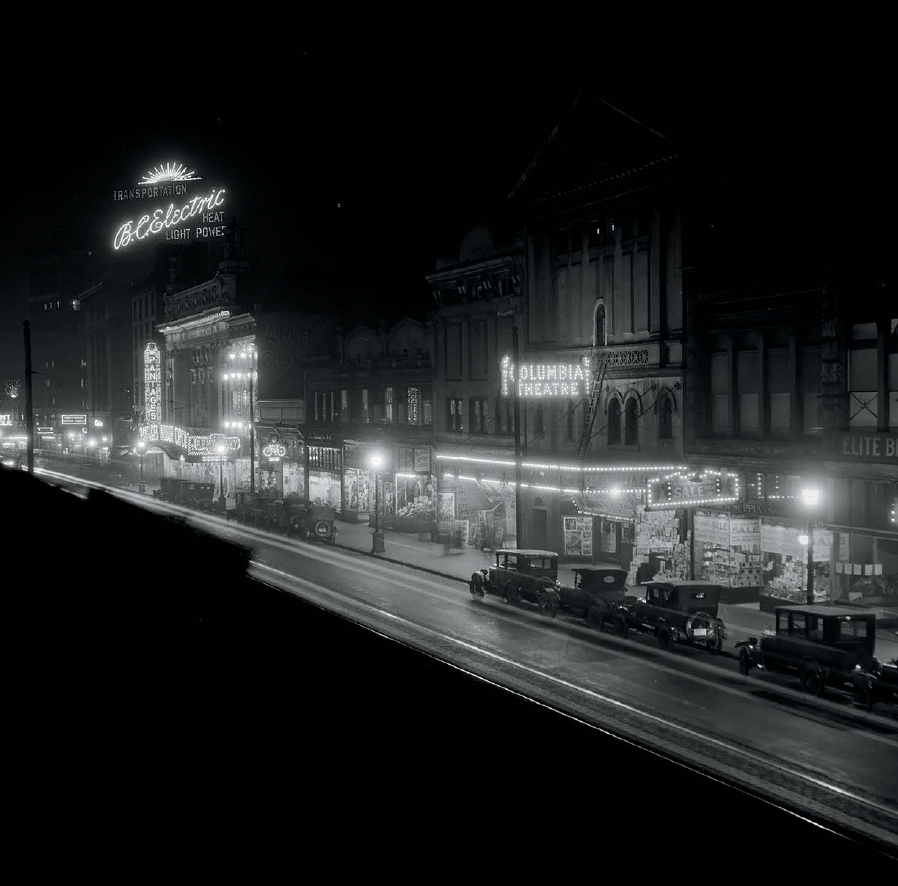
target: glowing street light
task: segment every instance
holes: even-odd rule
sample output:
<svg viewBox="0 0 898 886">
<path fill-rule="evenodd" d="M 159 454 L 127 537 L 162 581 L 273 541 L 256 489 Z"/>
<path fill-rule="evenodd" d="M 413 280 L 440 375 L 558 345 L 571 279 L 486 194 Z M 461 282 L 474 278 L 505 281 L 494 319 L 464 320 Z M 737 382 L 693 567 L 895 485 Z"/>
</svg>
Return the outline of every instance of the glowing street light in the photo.
<svg viewBox="0 0 898 886">
<path fill-rule="evenodd" d="M 814 507 L 819 503 L 820 495 L 820 491 L 816 488 L 811 487 L 807 488 L 803 488 L 800 493 L 802 502 L 806 507 Z"/>
</svg>

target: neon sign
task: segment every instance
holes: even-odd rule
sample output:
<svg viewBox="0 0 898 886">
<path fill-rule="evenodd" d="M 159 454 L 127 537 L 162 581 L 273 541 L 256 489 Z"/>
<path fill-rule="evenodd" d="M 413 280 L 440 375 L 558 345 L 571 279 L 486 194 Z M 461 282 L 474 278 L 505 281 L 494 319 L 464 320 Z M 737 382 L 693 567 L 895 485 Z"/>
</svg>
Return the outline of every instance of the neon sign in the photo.
<svg viewBox="0 0 898 886">
<path fill-rule="evenodd" d="M 580 398 L 589 396 L 591 383 L 590 360 L 589 356 L 584 356 L 580 362 L 570 363 L 521 363 L 517 387 L 517 396 L 531 398 L 553 397 Z M 510 357 L 504 356 L 500 364 L 502 379 L 502 397 L 514 396 L 515 366 Z"/>
<path fill-rule="evenodd" d="M 737 475 L 725 475 L 719 471 L 706 470 L 696 475 L 687 471 L 678 471 L 663 477 L 652 478 L 647 483 L 647 508 L 651 510 L 672 509 L 705 505 L 731 504 L 739 499 L 739 484 Z"/>
<path fill-rule="evenodd" d="M 268 444 L 263 448 L 262 453 L 263 457 L 270 458 L 280 458 L 286 455 L 286 447 L 280 444 Z"/>
<path fill-rule="evenodd" d="M 87 414 L 63 414 L 61 417 L 61 424 L 66 425 L 83 425 L 87 424 Z"/>
<path fill-rule="evenodd" d="M 161 208 L 154 210 L 152 214 L 144 214 L 137 222 L 130 220 L 121 225 L 114 238 L 113 243 L 115 251 L 126 247 L 136 239 L 140 241 L 151 235 L 166 231 L 166 239 L 190 239 L 190 229 L 178 229 L 169 236 L 168 229 L 187 221 L 202 213 L 202 220 L 205 225 L 223 221 L 223 213 L 211 211 L 223 204 L 225 189 L 212 189 L 207 197 L 195 197 L 177 209 L 172 202 L 166 211 Z M 196 237 L 224 236 L 224 228 L 220 225 L 216 227 L 196 227 Z"/>
<path fill-rule="evenodd" d="M 212 434 L 203 436 L 187 435 L 187 449 L 188 455 L 219 455 L 216 448 L 222 444 L 230 451 L 239 451 L 241 447 L 240 437 L 233 437 L 222 434 Z"/>
<path fill-rule="evenodd" d="M 0 414 L 0 426 L 12 426 L 12 414 Z"/>
<path fill-rule="evenodd" d="M 148 423 L 154 423 L 160 421 L 159 409 L 161 398 L 161 357 L 158 347 L 155 342 L 149 342 L 146 347 L 144 353 L 145 381 L 145 418 Z"/>
<path fill-rule="evenodd" d="M 139 183 L 141 185 L 151 185 L 163 182 L 175 182 L 198 181 L 203 179 L 195 175 L 195 171 L 189 170 L 182 164 L 175 165 L 169 162 L 165 167 L 159 166 L 148 172 Z"/>
</svg>

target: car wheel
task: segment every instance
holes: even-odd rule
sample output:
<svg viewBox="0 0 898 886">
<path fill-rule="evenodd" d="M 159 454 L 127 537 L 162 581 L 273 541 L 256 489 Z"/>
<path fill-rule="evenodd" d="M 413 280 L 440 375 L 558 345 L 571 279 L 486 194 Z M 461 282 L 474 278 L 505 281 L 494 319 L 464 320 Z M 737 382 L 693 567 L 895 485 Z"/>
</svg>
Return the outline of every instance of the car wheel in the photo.
<svg viewBox="0 0 898 886">
<path fill-rule="evenodd" d="M 743 648 L 740 650 L 739 661 L 739 670 L 744 676 L 748 675 L 751 669 L 751 663 L 750 656 L 747 649 Z"/>
<path fill-rule="evenodd" d="M 542 614 L 549 617 L 554 618 L 556 617 L 556 607 L 553 601 L 545 595 L 539 599 L 539 608 Z"/>
<path fill-rule="evenodd" d="M 587 621 L 589 625 L 597 630 L 601 630 L 604 623 L 604 616 L 601 610 L 596 606 L 592 606 L 587 613 Z"/>
<path fill-rule="evenodd" d="M 800 681 L 803 691 L 811 695 L 822 696 L 824 691 L 824 682 L 823 675 L 819 667 L 812 665 L 808 665 L 803 670 L 801 674 Z"/>
<path fill-rule="evenodd" d="M 627 638 L 629 631 L 625 620 L 623 616 L 616 616 L 613 623 L 615 635 L 621 638 Z"/>
<path fill-rule="evenodd" d="M 669 630 L 662 628 L 659 632 L 657 636 L 659 646 L 664 650 L 670 650 L 672 643 L 672 638 Z"/>
<path fill-rule="evenodd" d="M 518 604 L 520 595 L 518 590 L 511 582 L 507 582 L 504 589 L 504 596 L 505 602 L 514 605 Z"/>
</svg>

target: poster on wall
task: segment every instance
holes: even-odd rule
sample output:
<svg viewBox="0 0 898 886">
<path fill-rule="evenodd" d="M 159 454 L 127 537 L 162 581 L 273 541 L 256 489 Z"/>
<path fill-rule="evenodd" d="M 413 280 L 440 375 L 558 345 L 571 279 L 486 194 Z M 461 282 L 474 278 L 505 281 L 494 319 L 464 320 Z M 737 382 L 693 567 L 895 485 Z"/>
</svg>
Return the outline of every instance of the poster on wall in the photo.
<svg viewBox="0 0 898 886">
<path fill-rule="evenodd" d="M 802 559 L 806 556 L 804 547 L 799 543 L 799 536 L 803 534 L 801 530 L 795 527 L 772 523 L 765 520 L 761 525 L 761 551 L 766 554 L 776 554 L 796 560 Z"/>
<path fill-rule="evenodd" d="M 734 547 L 749 548 L 756 548 L 761 546 L 760 518 L 730 518 L 729 527 L 730 545 Z"/>
<path fill-rule="evenodd" d="M 697 514 L 694 517 L 694 538 L 697 545 L 704 543 L 715 547 L 726 548 L 730 547 L 730 519 L 725 516 L 713 516 Z"/>
<path fill-rule="evenodd" d="M 414 469 L 416 473 L 431 473 L 431 454 L 429 449 L 414 448 Z"/>
<path fill-rule="evenodd" d="M 292 461 L 285 461 L 283 465 L 284 496 L 293 495 L 297 495 L 302 496 L 304 492 L 303 469 L 302 464 Z"/>
<path fill-rule="evenodd" d="M 504 502 L 505 514 L 505 537 L 517 539 L 516 522 L 516 500 L 513 498 Z"/>
<path fill-rule="evenodd" d="M 452 531 L 455 519 L 455 493 L 451 492 L 440 492 L 438 495 L 438 532 L 441 534 L 446 534 Z"/>
<path fill-rule="evenodd" d="M 577 556 L 592 557 L 592 537 L 593 529 L 591 517 L 573 516 L 564 516 L 563 520 L 564 550 L 566 556 Z"/>
</svg>

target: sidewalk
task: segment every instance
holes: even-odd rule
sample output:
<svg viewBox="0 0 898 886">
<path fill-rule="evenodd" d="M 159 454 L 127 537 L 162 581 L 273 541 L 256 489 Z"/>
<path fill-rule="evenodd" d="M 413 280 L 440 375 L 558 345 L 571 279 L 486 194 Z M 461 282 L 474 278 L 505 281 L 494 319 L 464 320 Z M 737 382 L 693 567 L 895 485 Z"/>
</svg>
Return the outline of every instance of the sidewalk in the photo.
<svg viewBox="0 0 898 886">
<path fill-rule="evenodd" d="M 417 535 L 384 530 L 384 554 L 375 555 L 379 558 L 414 566 L 447 577 L 468 583 L 472 573 L 495 564 L 495 552 L 488 553 L 470 548 L 459 549 L 455 548 L 447 555 L 443 544 L 419 540 Z M 365 523 L 352 523 L 338 522 L 337 546 L 370 554 L 372 547 L 372 527 Z M 563 584 L 573 585 L 574 578 L 573 570 L 578 564 L 559 564 L 558 580 Z M 618 564 L 608 563 L 589 564 L 598 567 L 619 568 Z"/>
</svg>

